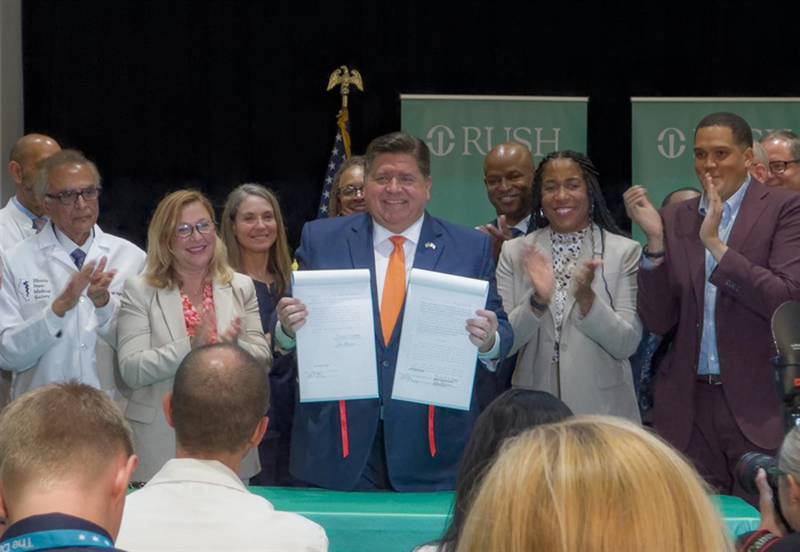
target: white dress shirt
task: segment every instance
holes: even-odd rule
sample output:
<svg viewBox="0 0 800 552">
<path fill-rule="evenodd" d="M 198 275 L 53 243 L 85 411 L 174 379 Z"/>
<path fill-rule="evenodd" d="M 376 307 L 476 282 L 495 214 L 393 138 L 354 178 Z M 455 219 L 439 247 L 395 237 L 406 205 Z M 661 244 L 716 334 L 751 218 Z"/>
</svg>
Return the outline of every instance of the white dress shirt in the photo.
<svg viewBox="0 0 800 552">
<path fill-rule="evenodd" d="M 166 551 L 240 551 L 327 552 L 329 540 L 321 526 L 297 514 L 276 511 L 270 501 L 249 492 L 232 470 L 218 461 L 186 458 L 176 458 L 168 461 L 143 488 L 131 494 L 127 498 L 116 546 L 129 552 Z"/>
</svg>

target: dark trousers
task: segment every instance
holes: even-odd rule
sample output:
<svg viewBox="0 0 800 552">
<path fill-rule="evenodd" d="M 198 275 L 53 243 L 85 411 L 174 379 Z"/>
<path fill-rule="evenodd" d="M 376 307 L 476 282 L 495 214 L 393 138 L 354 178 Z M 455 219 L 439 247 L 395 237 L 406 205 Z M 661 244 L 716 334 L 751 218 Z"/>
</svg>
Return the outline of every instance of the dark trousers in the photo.
<svg viewBox="0 0 800 552">
<path fill-rule="evenodd" d="M 744 453 L 752 451 L 773 455 L 777 451 L 763 449 L 750 442 L 740 430 L 726 400 L 722 386 L 697 382 L 695 386 L 694 405 L 695 409 L 692 433 L 687 449 L 683 451 L 691 460 L 701 475 L 718 493 L 738 496 L 757 506 L 758 496 L 746 494 L 735 479 L 734 470 L 737 463 Z"/>
<path fill-rule="evenodd" d="M 383 420 L 379 420 L 378 426 L 366 466 L 354 490 L 360 491 L 379 490 L 393 490 L 389 478 L 385 447 Z"/>
</svg>

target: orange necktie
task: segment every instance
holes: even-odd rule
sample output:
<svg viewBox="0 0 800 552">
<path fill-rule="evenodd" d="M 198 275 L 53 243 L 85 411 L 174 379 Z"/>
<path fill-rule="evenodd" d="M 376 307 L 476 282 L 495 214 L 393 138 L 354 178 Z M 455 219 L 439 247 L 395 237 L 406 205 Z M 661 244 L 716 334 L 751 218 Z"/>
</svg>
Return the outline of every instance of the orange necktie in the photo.
<svg viewBox="0 0 800 552">
<path fill-rule="evenodd" d="M 405 258 L 403 245 L 405 240 L 404 236 L 392 236 L 390 239 L 395 246 L 390 258 L 384 284 L 380 313 L 381 323 L 385 345 L 388 345 L 404 302 L 406 288 L 405 283 Z"/>
</svg>

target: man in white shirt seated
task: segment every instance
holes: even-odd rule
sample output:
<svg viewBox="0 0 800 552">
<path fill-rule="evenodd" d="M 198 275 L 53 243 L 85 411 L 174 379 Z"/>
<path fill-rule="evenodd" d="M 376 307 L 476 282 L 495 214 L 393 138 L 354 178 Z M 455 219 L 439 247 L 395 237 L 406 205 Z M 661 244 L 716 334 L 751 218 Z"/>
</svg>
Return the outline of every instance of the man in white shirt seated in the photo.
<svg viewBox="0 0 800 552">
<path fill-rule="evenodd" d="M 62 150 L 39 163 L 35 184 L 35 192 L 49 220 L 40 231 L 3 253 L 3 284 L 0 288 L 0 368 L 14 372 L 12 399 L 31 389 L 51 383 L 75 380 L 106 391 L 112 398 L 120 400 L 114 366 L 115 358 L 117 316 L 122 288 L 126 279 L 139 273 L 145 265 L 145 254 L 140 248 L 126 240 L 103 232 L 97 224 L 102 187 L 99 173 L 95 165 L 76 150 Z"/>
<path fill-rule="evenodd" d="M 320 526 L 296 514 L 276 511 L 269 501 L 249 492 L 238 477 L 239 464 L 250 449 L 257 447 L 266 432 L 268 421 L 265 415 L 269 401 L 269 384 L 263 370 L 249 354 L 233 344 L 214 344 L 194 350 L 185 357 L 175 376 L 173 392 L 164 396 L 164 410 L 168 423 L 174 427 L 176 436 L 176 458 L 169 460 L 141 490 L 135 492 L 128 498 L 118 539 L 118 546 L 129 551 L 198 550 L 218 551 L 222 550 L 323 552 L 328 550 L 328 539 Z"/>
</svg>

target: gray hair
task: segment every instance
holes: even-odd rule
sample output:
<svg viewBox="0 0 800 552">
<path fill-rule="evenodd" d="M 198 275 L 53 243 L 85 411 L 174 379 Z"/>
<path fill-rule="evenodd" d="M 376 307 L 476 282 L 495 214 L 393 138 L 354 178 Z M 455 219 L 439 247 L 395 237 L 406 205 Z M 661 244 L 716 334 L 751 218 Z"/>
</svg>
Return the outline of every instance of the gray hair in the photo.
<svg viewBox="0 0 800 552">
<path fill-rule="evenodd" d="M 94 176 L 96 186 L 100 186 L 101 178 L 99 172 L 95 164 L 86 158 L 82 152 L 72 149 L 65 149 L 47 158 L 40 163 L 39 168 L 34 184 L 34 193 L 39 200 L 43 200 L 49 190 L 50 184 L 49 178 L 51 173 L 56 169 L 62 166 L 69 165 L 85 165 L 89 167 Z"/>
<path fill-rule="evenodd" d="M 761 143 L 763 144 L 771 140 L 777 140 L 787 142 L 790 148 L 791 156 L 796 159 L 800 158 L 800 136 L 791 130 L 778 130 L 768 133 L 766 136 L 762 138 Z"/>
<path fill-rule="evenodd" d="M 778 456 L 778 467 L 787 474 L 791 474 L 800 483 L 800 427 L 794 427 L 785 437 Z"/>
<path fill-rule="evenodd" d="M 757 164 L 761 164 L 768 168 L 769 162 L 768 155 L 763 145 L 759 142 L 754 140 L 752 148 L 753 149 L 754 159 Z"/>
</svg>

